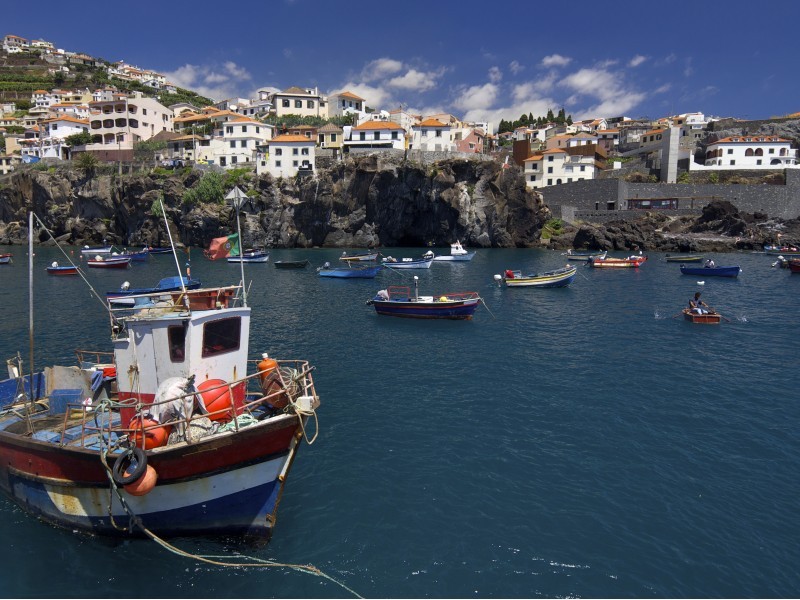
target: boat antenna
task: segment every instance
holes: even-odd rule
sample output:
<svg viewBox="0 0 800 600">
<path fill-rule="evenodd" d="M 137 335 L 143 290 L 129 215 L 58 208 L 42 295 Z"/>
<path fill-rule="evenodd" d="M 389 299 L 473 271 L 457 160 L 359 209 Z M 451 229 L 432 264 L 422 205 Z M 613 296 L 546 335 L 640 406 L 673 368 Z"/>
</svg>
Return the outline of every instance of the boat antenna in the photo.
<svg viewBox="0 0 800 600">
<path fill-rule="evenodd" d="M 165 221 L 165 225 L 176 266 L 180 283 L 181 283 L 182 295 L 186 309 L 190 310 L 189 300 L 187 294 L 187 292 L 175 249 L 168 222 L 166 213 L 163 202 L 163 194 L 160 194 L 158 199 L 160 204 L 162 215 Z"/>
<path fill-rule="evenodd" d="M 34 400 L 34 314 L 33 291 L 33 264 L 34 260 L 33 247 L 33 235 L 34 213 L 32 209 L 29 215 L 28 247 L 29 269 L 29 350 L 30 372 L 30 400 L 32 404 Z"/>
<path fill-rule="evenodd" d="M 239 246 L 239 260 L 241 272 L 241 277 L 243 301 L 243 306 L 247 307 L 247 292 L 245 283 L 244 272 L 243 241 L 241 233 L 240 220 L 240 209 L 242 204 L 246 198 L 246 196 L 239 186 L 235 186 L 233 190 L 227 194 L 226 199 L 230 199 L 236 211 L 238 240 Z"/>
</svg>

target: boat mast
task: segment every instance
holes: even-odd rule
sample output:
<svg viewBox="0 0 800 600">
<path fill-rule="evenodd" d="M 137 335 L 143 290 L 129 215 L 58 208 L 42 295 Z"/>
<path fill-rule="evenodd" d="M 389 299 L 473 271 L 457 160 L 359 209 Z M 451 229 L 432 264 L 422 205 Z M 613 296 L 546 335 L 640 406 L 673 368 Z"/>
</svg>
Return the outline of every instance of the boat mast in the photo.
<svg viewBox="0 0 800 600">
<path fill-rule="evenodd" d="M 189 310 L 189 301 L 186 288 L 177 257 L 176 251 L 173 242 L 163 202 L 163 194 L 159 196 L 159 202 L 161 207 L 161 211 L 165 221 L 165 225 L 170 243 L 170 244 L 178 273 L 179 280 L 181 284 L 182 294 L 186 308 Z"/>
<path fill-rule="evenodd" d="M 235 186 L 233 190 L 226 195 L 226 199 L 230 199 L 236 211 L 237 223 L 237 229 L 239 248 L 239 252 L 241 275 L 243 306 L 247 307 L 247 295 L 244 274 L 244 270 L 243 241 L 241 233 L 240 220 L 240 209 L 243 202 L 246 198 L 246 196 L 238 186 Z"/>
<path fill-rule="evenodd" d="M 34 214 L 32 208 L 29 214 L 29 236 L 28 245 L 29 267 L 29 350 L 30 372 L 30 399 L 33 403 L 34 383 L 34 320 L 33 297 L 33 261 L 34 257 L 33 250 L 33 234 Z"/>
</svg>

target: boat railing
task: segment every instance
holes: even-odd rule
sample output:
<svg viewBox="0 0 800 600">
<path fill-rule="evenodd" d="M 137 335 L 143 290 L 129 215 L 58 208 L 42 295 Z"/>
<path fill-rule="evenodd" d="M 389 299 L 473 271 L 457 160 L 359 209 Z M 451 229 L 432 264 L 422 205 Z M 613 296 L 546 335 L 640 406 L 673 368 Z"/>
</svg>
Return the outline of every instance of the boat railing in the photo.
<svg viewBox="0 0 800 600">
<path fill-rule="evenodd" d="M 113 352 L 76 349 L 75 353 L 77 357 L 79 366 L 83 369 L 98 366 L 96 365 L 114 364 L 114 356 Z"/>
<path fill-rule="evenodd" d="M 130 317 L 132 313 L 145 316 L 152 316 L 174 312 L 182 312 L 187 310 L 212 310 L 235 307 L 240 298 L 241 285 L 212 288 L 205 288 L 182 291 L 156 291 L 126 296 L 124 300 L 133 301 L 133 305 L 120 305 L 110 301 L 108 303 L 109 310 L 112 316 L 117 315 Z"/>
<path fill-rule="evenodd" d="M 281 384 L 267 394 L 261 387 L 261 377 L 265 372 L 258 371 L 241 379 L 205 388 L 200 392 L 195 388 L 181 395 L 171 397 L 159 402 L 144 403 L 135 396 L 121 401 L 114 401 L 103 407 L 91 407 L 81 403 L 70 403 L 66 405 L 60 439 L 61 445 L 70 444 L 83 446 L 95 442 L 101 435 L 109 444 L 111 433 L 116 434 L 118 440 L 124 437 L 141 447 L 145 445 L 148 437 L 164 435 L 164 444 L 157 447 L 167 447 L 165 433 L 181 426 L 186 441 L 192 442 L 189 426 L 200 425 L 200 419 L 208 419 L 213 423 L 221 423 L 214 432 L 238 431 L 253 422 L 245 422 L 239 418 L 246 414 L 256 417 L 259 421 L 288 414 L 305 414 L 309 407 L 296 404 L 300 398 L 317 398 L 310 366 L 307 360 L 279 360 L 276 380 Z M 189 409 L 187 414 L 162 422 L 152 419 L 155 407 L 177 402 Z M 219 390 L 224 390 L 230 399 L 229 405 L 215 410 L 203 410 L 202 396 L 208 394 L 215 396 Z M 132 409 L 133 415 L 126 428 L 108 418 L 98 418 L 97 410 L 115 410 Z M 270 409 L 274 404 L 283 408 Z M 80 430 L 79 435 L 74 433 L 77 426 Z M 235 400 L 241 396 L 241 403 Z"/>
</svg>

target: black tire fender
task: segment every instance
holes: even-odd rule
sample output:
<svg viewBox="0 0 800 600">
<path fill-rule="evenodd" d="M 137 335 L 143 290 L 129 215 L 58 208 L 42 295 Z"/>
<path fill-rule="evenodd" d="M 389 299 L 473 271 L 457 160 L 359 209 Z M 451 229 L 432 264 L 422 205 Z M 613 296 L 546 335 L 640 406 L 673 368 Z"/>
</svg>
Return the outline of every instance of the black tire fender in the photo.
<svg viewBox="0 0 800 600">
<path fill-rule="evenodd" d="M 137 481 L 145 474 L 147 466 L 147 458 L 145 452 L 141 448 L 135 447 L 126 454 L 118 458 L 114 464 L 112 471 L 112 476 L 115 483 L 122 486 L 128 485 Z M 131 470 L 129 470 L 134 461 L 136 466 Z"/>
</svg>

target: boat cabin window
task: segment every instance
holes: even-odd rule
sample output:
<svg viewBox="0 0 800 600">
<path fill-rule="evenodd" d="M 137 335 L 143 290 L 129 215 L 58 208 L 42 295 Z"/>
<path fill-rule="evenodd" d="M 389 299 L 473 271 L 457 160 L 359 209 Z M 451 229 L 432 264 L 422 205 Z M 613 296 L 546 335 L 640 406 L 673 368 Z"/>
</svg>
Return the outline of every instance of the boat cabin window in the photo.
<svg viewBox="0 0 800 600">
<path fill-rule="evenodd" d="M 203 329 L 203 335 L 202 356 L 205 357 L 216 355 L 239 349 L 240 345 L 241 317 L 231 317 L 233 318 L 222 319 L 205 323 Z"/>
<path fill-rule="evenodd" d="M 172 362 L 183 362 L 185 357 L 185 344 L 186 330 L 184 326 L 170 326 L 168 329 L 168 335 L 170 358 Z"/>
</svg>

